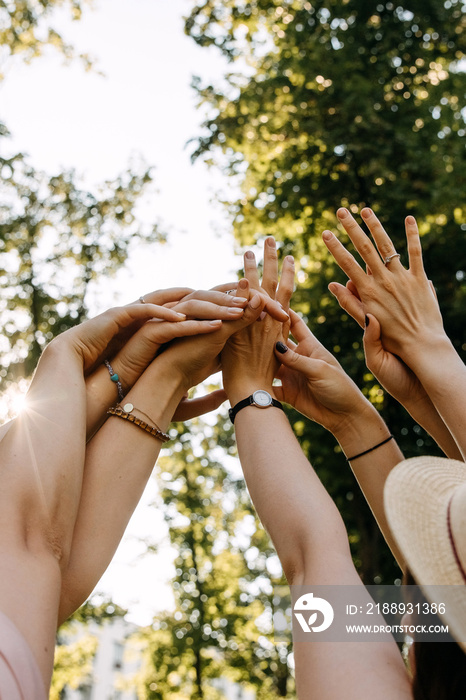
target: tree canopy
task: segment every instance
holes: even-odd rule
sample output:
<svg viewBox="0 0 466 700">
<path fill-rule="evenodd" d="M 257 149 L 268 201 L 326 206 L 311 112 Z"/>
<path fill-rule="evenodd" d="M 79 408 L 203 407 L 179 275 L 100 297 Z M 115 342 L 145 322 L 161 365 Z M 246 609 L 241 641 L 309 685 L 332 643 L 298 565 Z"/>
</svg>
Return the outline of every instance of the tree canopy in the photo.
<svg viewBox="0 0 466 700">
<path fill-rule="evenodd" d="M 60 32 L 52 26 L 56 10 L 63 7 L 69 11 L 73 20 L 80 20 L 83 8 L 90 0 L 14 0 L 0 1 L 0 42 L 3 52 L 2 60 L 7 61 L 9 57 L 17 55 L 27 63 L 43 54 L 46 47 L 52 47 L 56 49 L 68 60 L 76 57 L 76 51 L 64 38 Z M 89 69 L 93 61 L 87 56 L 82 53 L 80 57 L 84 62 L 85 67 Z"/>
</svg>

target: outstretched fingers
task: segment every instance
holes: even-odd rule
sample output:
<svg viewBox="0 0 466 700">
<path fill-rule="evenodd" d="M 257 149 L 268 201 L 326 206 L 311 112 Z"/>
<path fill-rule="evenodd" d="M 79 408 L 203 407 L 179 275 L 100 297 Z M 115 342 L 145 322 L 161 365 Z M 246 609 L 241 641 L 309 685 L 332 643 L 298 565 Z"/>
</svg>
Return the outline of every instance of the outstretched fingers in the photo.
<svg viewBox="0 0 466 700">
<path fill-rule="evenodd" d="M 405 220 L 405 227 L 410 270 L 415 274 L 424 274 L 424 270 L 422 250 L 417 222 L 413 216 L 407 216 Z"/>
<path fill-rule="evenodd" d="M 247 251 L 244 255 L 244 276 L 248 281 L 252 293 L 257 290 L 264 298 L 265 306 L 264 310 L 273 318 L 281 322 L 288 322 L 288 315 L 279 301 L 275 299 L 278 277 L 277 258 L 275 242 L 272 236 L 266 239 L 264 255 L 264 278 L 261 287 L 255 256 L 252 251 Z"/>
<path fill-rule="evenodd" d="M 329 290 L 336 298 L 341 308 L 345 311 L 364 329 L 365 315 L 362 302 L 360 300 L 352 290 L 352 288 L 349 284 L 345 287 L 339 283 L 333 282 L 328 285 Z"/>
<path fill-rule="evenodd" d="M 244 276 L 248 281 L 251 288 L 258 290 L 260 289 L 260 280 L 255 257 L 253 251 L 247 250 L 244 255 Z"/>
<path fill-rule="evenodd" d="M 263 290 L 273 299 L 275 300 L 278 282 L 278 262 L 276 244 L 275 240 L 272 236 L 265 239 L 264 248 L 263 275 L 261 285 Z"/>
<path fill-rule="evenodd" d="M 280 281 L 277 292 L 276 299 L 286 311 L 288 310 L 291 297 L 294 290 L 295 269 L 295 265 L 293 256 L 289 255 L 284 258 L 282 266 Z"/>
<path fill-rule="evenodd" d="M 347 209 L 341 207 L 337 212 L 338 219 L 345 229 L 353 244 L 361 257 L 370 268 L 373 274 L 383 270 L 384 266 L 379 254 L 369 238 L 364 232 Z M 377 220 L 374 214 L 368 209 L 375 221 L 372 221 L 374 225 Z"/>
<path fill-rule="evenodd" d="M 346 249 L 331 231 L 325 230 L 322 235 L 323 240 L 327 248 L 339 266 L 346 275 L 355 282 L 356 286 L 363 284 L 367 276 L 352 254 Z"/>
<path fill-rule="evenodd" d="M 361 210 L 361 215 L 368 227 L 383 261 L 392 256 L 396 255 L 396 251 L 393 242 L 376 216 L 370 208 L 366 207 Z M 390 271 L 394 271 L 403 267 L 399 257 L 392 257 L 389 263 L 390 267 L 389 266 Z M 379 265 L 378 270 L 380 271 L 381 269 Z"/>
<path fill-rule="evenodd" d="M 160 290 L 156 290 L 140 296 L 138 300 L 130 303 L 134 304 L 149 303 L 151 304 L 164 305 L 168 303 L 179 301 L 193 292 L 193 289 L 186 287 L 176 287 Z"/>
<path fill-rule="evenodd" d="M 190 319 L 217 319 L 230 320 L 239 318 L 243 315 L 243 310 L 247 302 L 245 299 L 215 292 L 221 297 L 213 301 L 216 296 L 209 299 L 210 300 L 192 299 L 181 302 L 174 307 L 176 311 L 182 313 Z"/>
</svg>

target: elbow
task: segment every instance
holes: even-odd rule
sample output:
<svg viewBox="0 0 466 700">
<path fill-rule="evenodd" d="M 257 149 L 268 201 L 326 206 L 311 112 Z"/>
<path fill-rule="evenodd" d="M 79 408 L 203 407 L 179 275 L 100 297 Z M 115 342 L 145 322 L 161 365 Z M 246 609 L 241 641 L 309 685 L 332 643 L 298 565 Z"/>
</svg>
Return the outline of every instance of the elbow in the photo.
<svg viewBox="0 0 466 700">
<path fill-rule="evenodd" d="M 288 549 L 280 557 L 284 574 L 290 586 L 311 585 L 324 585 L 337 584 L 340 580 L 341 573 L 345 571 L 354 570 L 354 566 L 347 536 L 345 529 L 337 532 L 334 537 L 320 537 L 296 539 Z"/>
</svg>

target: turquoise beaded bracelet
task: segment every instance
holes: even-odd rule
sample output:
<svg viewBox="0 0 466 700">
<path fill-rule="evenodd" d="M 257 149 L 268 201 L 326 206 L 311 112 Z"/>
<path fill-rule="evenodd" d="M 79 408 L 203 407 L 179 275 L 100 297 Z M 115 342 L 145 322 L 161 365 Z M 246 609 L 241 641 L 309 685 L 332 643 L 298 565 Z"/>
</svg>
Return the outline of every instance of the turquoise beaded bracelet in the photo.
<svg viewBox="0 0 466 700">
<path fill-rule="evenodd" d="M 115 383 L 117 388 L 118 395 L 118 399 L 120 402 L 124 399 L 124 395 L 121 383 L 118 374 L 114 372 L 113 368 L 108 360 L 104 360 L 104 364 L 109 372 L 111 381 Z"/>
</svg>

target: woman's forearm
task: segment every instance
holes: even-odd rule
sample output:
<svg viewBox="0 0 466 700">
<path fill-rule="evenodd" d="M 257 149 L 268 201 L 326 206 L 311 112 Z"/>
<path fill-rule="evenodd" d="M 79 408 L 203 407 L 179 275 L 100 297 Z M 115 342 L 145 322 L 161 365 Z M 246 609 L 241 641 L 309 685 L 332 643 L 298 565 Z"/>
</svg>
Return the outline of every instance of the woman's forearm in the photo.
<svg viewBox="0 0 466 700">
<path fill-rule="evenodd" d="M 457 444 L 450 431 L 430 398 L 427 395 L 424 400 L 413 402 L 405 402 L 404 407 L 415 421 L 432 437 L 440 448 L 448 458 L 463 461 L 463 457 Z"/>
<path fill-rule="evenodd" d="M 162 446 L 162 442 L 128 421 L 111 415 L 89 443 L 87 448 L 81 499 L 72 543 L 70 563 L 64 575 L 59 622 L 64 621 L 89 595 L 109 564 L 125 530 L 129 520 L 140 499 Z M 161 430 L 165 431 L 184 392 L 179 379 L 172 373 L 160 369 L 156 360 L 126 396 L 123 404 L 133 403 L 135 416 L 150 424 L 156 424 Z"/>
<path fill-rule="evenodd" d="M 301 579 L 305 571 L 309 579 L 318 577 L 322 571 L 321 562 L 328 558 L 350 558 L 347 534 L 339 512 L 304 455 L 292 431 L 286 416 L 279 408 L 271 407 L 265 409 L 249 406 L 239 411 L 235 419 L 235 425 L 238 450 L 247 485 L 254 505 L 275 546 L 289 583 L 305 582 Z M 263 386 L 248 386 L 229 394 L 232 405 Z M 273 390 L 269 386 L 268 390 L 273 396 Z"/>
<path fill-rule="evenodd" d="M 457 353 L 446 334 L 435 342 L 424 344 L 422 352 L 414 348 L 407 351 L 403 359 L 417 375 L 435 408 L 460 451 L 462 460 L 466 459 L 466 437 L 464 411 L 464 397 L 466 393 L 466 367 Z M 452 446 L 448 446 L 443 435 L 442 441 L 450 451 L 445 453 L 450 457 L 454 456 Z M 444 449 L 436 436 L 432 433 L 437 442 Z"/>
<path fill-rule="evenodd" d="M 402 569 L 403 560 L 392 536 L 386 519 L 383 501 L 383 494 L 385 482 L 391 470 L 404 459 L 403 455 L 394 438 L 387 441 L 390 435 L 389 429 L 374 407 L 366 412 L 353 416 L 351 422 L 335 435 L 348 461 L 369 506 L 387 543 Z"/>
</svg>

